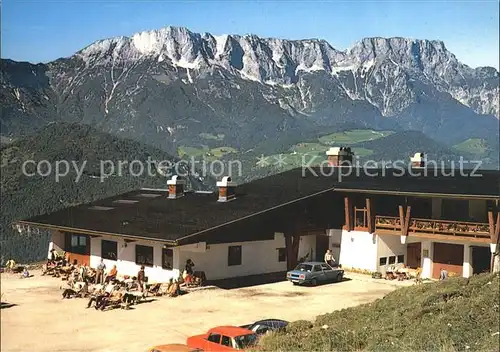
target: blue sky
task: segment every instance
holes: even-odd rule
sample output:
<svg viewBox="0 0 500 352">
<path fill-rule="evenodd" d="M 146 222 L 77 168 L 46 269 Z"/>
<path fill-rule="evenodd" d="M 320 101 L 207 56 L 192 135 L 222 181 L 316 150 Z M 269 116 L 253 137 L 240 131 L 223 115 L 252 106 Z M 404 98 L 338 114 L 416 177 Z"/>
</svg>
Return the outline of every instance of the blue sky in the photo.
<svg viewBox="0 0 500 352">
<path fill-rule="evenodd" d="M 422 39 L 440 39 L 463 62 L 473 67 L 487 65 L 499 68 L 499 0 L 480 1 L 412 1 L 408 0 L 394 1 L 219 1 L 201 0 L 197 1 L 123 0 L 29 0 L 3 0 L 2 5 L 2 57 L 22 61 L 43 62 L 70 55 L 96 40 L 121 35 L 128 36 L 140 31 L 160 28 L 169 25 L 184 26 L 195 32 L 210 32 L 214 34 L 244 34 L 253 33 L 261 36 L 293 39 L 318 38 L 328 40 L 333 47 L 344 50 L 363 37 L 382 36 L 400 36 Z"/>
</svg>

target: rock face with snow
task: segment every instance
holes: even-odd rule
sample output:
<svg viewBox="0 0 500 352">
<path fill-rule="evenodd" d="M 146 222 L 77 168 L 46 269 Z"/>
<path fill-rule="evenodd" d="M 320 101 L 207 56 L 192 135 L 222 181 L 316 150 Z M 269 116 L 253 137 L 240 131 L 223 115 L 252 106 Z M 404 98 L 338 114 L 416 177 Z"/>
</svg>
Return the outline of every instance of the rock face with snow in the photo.
<svg viewBox="0 0 500 352">
<path fill-rule="evenodd" d="M 339 51 L 323 40 L 287 40 L 235 35 L 218 36 L 194 33 L 185 28 L 169 27 L 162 29 L 98 41 L 81 50 L 71 57 L 39 65 L 2 60 L 0 76 L 2 105 L 2 134 L 15 134 L 26 128 L 55 120 L 76 121 L 94 124 L 107 131 L 164 144 L 167 148 L 183 143 L 193 143 L 201 132 L 226 134 L 233 144 L 246 147 L 286 134 L 312 132 L 348 123 L 367 127 L 422 131 L 430 136 L 451 143 L 471 137 L 491 137 L 492 131 L 498 134 L 499 98 L 499 74 L 495 69 L 487 67 L 473 69 L 459 62 L 441 41 L 415 40 L 403 38 L 365 38 L 346 51 Z"/>
</svg>

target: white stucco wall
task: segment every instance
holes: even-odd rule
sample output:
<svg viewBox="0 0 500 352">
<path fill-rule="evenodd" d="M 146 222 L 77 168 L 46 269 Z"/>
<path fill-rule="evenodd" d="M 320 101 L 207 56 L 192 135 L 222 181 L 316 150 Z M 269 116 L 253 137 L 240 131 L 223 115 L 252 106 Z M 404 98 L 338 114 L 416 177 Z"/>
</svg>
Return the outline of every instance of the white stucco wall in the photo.
<svg viewBox="0 0 500 352">
<path fill-rule="evenodd" d="M 57 252 L 61 252 L 64 251 L 65 243 L 65 238 L 64 233 L 63 233 L 59 231 L 53 231 L 51 234 L 51 241 L 48 248 L 47 259 L 50 259 L 51 255 L 50 251 L 54 248 Z"/>
<path fill-rule="evenodd" d="M 473 275 L 472 258 L 472 249 L 469 244 L 464 244 L 464 256 L 463 269 L 462 276 L 465 277 L 469 277 Z"/>
<path fill-rule="evenodd" d="M 187 259 L 191 259 L 195 264 L 194 270 L 199 270 L 204 271 L 208 280 L 214 280 L 241 276 L 261 274 L 286 271 L 286 261 L 278 262 L 278 248 L 285 248 L 285 242 L 283 234 L 276 234 L 273 240 L 246 242 L 236 242 L 230 243 L 206 245 L 206 251 L 198 249 L 192 245 L 179 247 L 178 251 L 179 255 L 179 265 L 183 267 Z M 228 247 L 242 245 L 242 256 L 241 265 L 233 266 L 228 266 Z M 299 248 L 299 258 L 314 250 L 316 242 L 315 236 L 302 236 Z"/>
<path fill-rule="evenodd" d="M 401 244 L 401 236 L 387 235 L 378 235 L 377 246 L 377 267 L 381 257 L 385 257 L 389 258 L 391 256 L 396 256 L 396 263 L 398 263 L 397 256 L 401 255 L 405 255 L 405 262 L 406 260 L 406 244 Z M 387 263 L 389 260 L 387 258 Z"/>
<path fill-rule="evenodd" d="M 377 237 L 376 235 L 361 231 L 349 231 L 342 230 L 340 257 L 339 263 L 344 267 L 374 271 L 377 271 Z"/>
<path fill-rule="evenodd" d="M 158 282 L 166 282 L 171 278 L 175 279 L 179 277 L 179 271 L 174 266 L 174 270 L 166 270 L 162 268 L 162 252 L 163 244 L 155 241 L 139 241 L 127 243 L 124 240 L 109 236 L 101 236 L 103 237 L 91 238 L 91 247 L 90 266 L 94 268 L 100 263 L 101 257 L 101 240 L 117 241 L 117 261 L 104 259 L 106 266 L 106 271 L 110 270 L 116 264 L 119 276 L 124 275 L 136 276 L 140 268 L 135 262 L 135 246 L 140 245 L 153 247 L 153 256 L 154 264 L 152 267 L 146 266 L 145 271 L 149 283 Z M 174 250 L 174 264 L 176 252 Z"/>
</svg>

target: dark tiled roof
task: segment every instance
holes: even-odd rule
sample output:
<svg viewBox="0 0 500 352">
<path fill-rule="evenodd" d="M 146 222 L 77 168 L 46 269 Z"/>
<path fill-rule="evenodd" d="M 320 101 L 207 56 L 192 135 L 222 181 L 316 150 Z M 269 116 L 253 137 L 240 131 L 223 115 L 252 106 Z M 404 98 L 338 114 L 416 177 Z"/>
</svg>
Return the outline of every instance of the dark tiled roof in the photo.
<svg viewBox="0 0 500 352">
<path fill-rule="evenodd" d="M 326 177 L 302 178 L 300 169 L 276 175 L 237 186 L 237 199 L 225 203 L 217 201 L 219 194 L 189 193 L 178 199 L 168 199 L 166 191 L 137 190 L 113 197 L 97 201 L 93 203 L 64 209 L 50 214 L 38 216 L 27 220 L 29 222 L 73 228 L 166 240 L 175 240 L 194 233 L 229 222 L 320 192 L 333 188 L 333 179 Z M 118 199 L 131 200 L 139 200 L 132 204 L 122 204 L 113 202 Z M 93 206 L 114 208 L 109 210 L 88 209 Z M 159 194 L 157 197 L 141 197 L 140 194 Z"/>
<path fill-rule="evenodd" d="M 118 234 L 136 237 L 174 241 L 186 236 L 263 212 L 303 198 L 318 195 L 334 188 L 339 191 L 353 192 L 366 191 L 390 193 L 437 194 L 483 198 L 499 198 L 499 171 L 483 171 L 480 177 L 471 177 L 458 175 L 446 177 L 432 173 L 420 176 L 400 175 L 392 170 L 379 170 L 373 169 L 345 175 L 340 174 L 338 169 L 331 175 L 326 174 L 326 169 L 313 168 L 315 175 L 308 170 L 304 171 L 299 168 L 241 185 L 237 187 L 237 199 L 226 203 L 217 202 L 218 194 L 188 193 L 183 197 L 175 200 L 167 199 L 167 191 L 155 190 L 137 190 L 88 204 L 67 208 L 53 213 L 30 218 L 26 223 L 49 225 L 65 228 L 81 229 L 104 233 Z M 114 202 L 117 200 L 134 200 L 138 202 Z M 156 197 L 141 196 L 141 194 L 156 194 Z M 368 176 L 377 172 L 377 177 Z"/>
<path fill-rule="evenodd" d="M 387 193 L 400 193 L 430 195 L 440 195 L 452 197 L 487 198 L 498 198 L 500 194 L 500 172 L 495 170 L 480 170 L 473 172 L 473 170 L 460 170 L 420 169 L 414 169 L 410 171 L 415 175 L 410 175 L 407 169 L 405 174 L 401 175 L 402 170 L 381 169 L 371 170 L 367 169 L 358 176 L 352 175 L 341 178 L 344 181 L 336 183 L 335 187 L 337 190 L 354 191 L 361 191 Z M 368 174 L 378 174 L 374 177 Z"/>
</svg>

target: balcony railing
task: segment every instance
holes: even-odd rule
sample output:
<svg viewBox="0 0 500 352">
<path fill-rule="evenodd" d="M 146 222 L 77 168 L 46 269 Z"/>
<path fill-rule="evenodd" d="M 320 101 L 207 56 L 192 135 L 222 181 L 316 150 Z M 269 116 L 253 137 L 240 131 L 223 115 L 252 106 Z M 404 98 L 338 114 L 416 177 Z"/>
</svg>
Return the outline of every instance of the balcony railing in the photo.
<svg viewBox="0 0 500 352">
<path fill-rule="evenodd" d="M 465 222 L 427 219 L 420 219 L 416 218 L 410 220 L 408 233 L 423 233 L 441 235 L 449 235 L 466 237 L 485 238 L 490 238 L 489 229 L 489 225 L 485 223 Z M 399 217 L 383 216 L 376 216 L 376 229 L 381 229 L 397 231 L 401 231 L 401 223 Z"/>
</svg>

